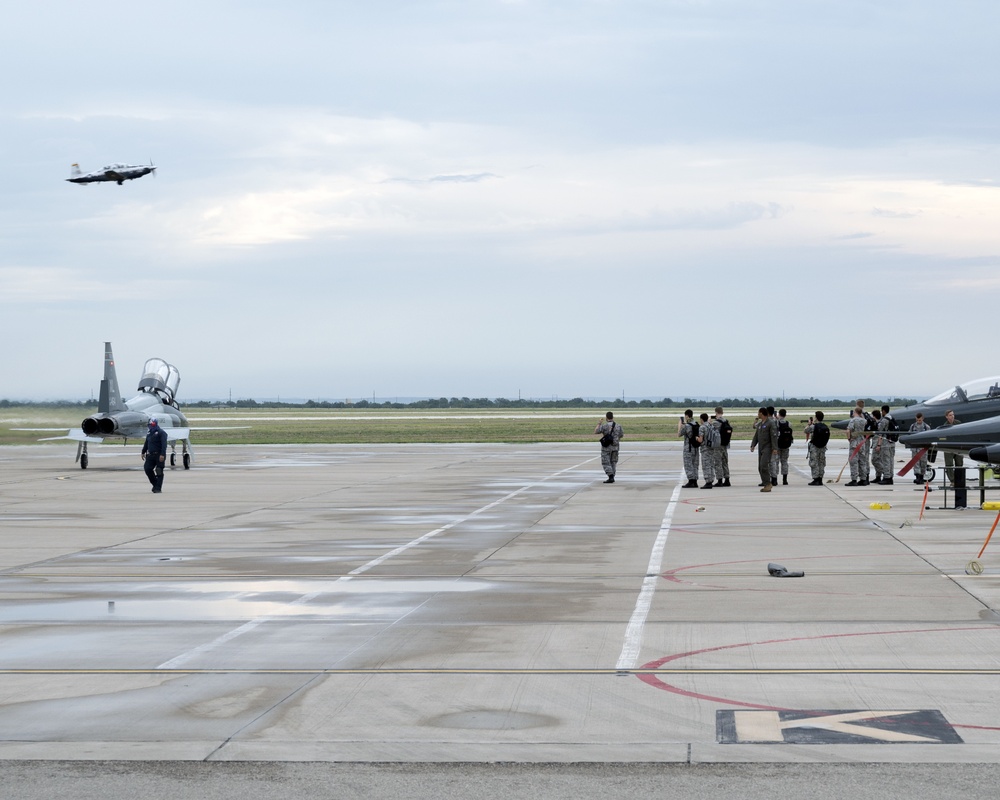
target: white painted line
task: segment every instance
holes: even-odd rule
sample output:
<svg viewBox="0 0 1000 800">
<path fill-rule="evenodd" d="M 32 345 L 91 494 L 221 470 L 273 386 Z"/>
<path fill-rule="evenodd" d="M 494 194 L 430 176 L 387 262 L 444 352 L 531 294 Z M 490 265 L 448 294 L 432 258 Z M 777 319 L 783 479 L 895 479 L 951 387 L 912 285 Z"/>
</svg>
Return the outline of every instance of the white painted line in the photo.
<svg viewBox="0 0 1000 800">
<path fill-rule="evenodd" d="M 644 580 L 632 615 L 625 633 L 624 644 L 616 666 L 617 670 L 629 670 L 636 666 L 641 647 L 645 622 L 651 606 L 656 587 L 659 581 L 665 547 L 675 510 L 680 496 L 681 484 L 677 484 L 669 501 L 656 539 L 652 549 Z"/>
<path fill-rule="evenodd" d="M 539 480 L 524 486 L 462 517 L 429 532 L 368 562 L 337 579 L 333 583 L 347 581 L 380 565 L 389 559 L 402 553 L 452 528 L 478 516 L 519 495 L 552 479 L 579 468 L 598 459 L 588 458 L 582 462 L 554 473 Z M 232 640 L 266 622 L 281 618 L 268 615 L 253 619 L 211 641 L 207 642 L 158 665 L 155 669 L 176 669 L 198 656 Z M 302 595 L 288 605 L 302 605 L 329 591 L 328 588 Z"/>
</svg>

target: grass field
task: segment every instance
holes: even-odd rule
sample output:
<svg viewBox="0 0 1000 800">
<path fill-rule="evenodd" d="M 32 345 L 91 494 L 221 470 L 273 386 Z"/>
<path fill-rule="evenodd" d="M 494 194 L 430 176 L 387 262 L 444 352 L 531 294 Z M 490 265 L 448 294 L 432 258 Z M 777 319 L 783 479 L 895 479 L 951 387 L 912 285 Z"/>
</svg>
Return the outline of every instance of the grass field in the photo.
<svg viewBox="0 0 1000 800">
<path fill-rule="evenodd" d="M 540 411 L 512 410 L 405 410 L 193 409 L 188 416 L 194 444 L 410 443 L 415 442 L 448 443 L 464 442 L 497 443 L 596 441 L 592 430 L 604 416 L 591 409 Z M 59 410 L 45 407 L 19 406 L 0 410 L 0 445 L 33 444 L 43 437 L 62 435 L 71 428 L 78 428 L 87 411 L 79 409 Z M 678 418 L 684 409 L 624 409 L 614 415 L 624 429 L 627 441 L 675 441 Z M 736 439 L 751 439 L 755 412 L 747 408 L 727 412 Z M 799 432 L 813 409 L 788 409 L 788 417 Z M 847 416 L 847 409 L 825 409 L 828 422 Z M 200 427 L 211 428 L 222 427 L 226 430 L 196 430 Z M 16 428 L 49 429 L 24 431 Z M 696 414 L 712 408 L 698 408 Z"/>
</svg>

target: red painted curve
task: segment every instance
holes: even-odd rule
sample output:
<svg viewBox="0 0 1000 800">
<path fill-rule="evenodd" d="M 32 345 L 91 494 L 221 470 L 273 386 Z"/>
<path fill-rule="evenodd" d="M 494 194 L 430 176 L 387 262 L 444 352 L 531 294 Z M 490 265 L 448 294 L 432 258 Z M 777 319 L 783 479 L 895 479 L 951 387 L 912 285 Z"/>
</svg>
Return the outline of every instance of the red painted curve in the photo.
<svg viewBox="0 0 1000 800">
<path fill-rule="evenodd" d="M 648 670 L 657 669 L 668 663 L 701 654 L 754 646 L 762 646 L 804 641 L 858 637 L 970 631 L 1000 631 L 1000 628 L 985 626 L 864 632 L 832 634 L 804 637 L 796 637 L 730 644 L 669 655 L 642 665 L 639 669 Z M 635 676 L 643 682 L 655 688 L 685 697 L 740 707 L 774 711 L 800 711 L 807 714 L 806 710 L 753 703 L 689 691 L 668 683 L 658 675 L 646 673 L 640 673 Z M 952 727 L 983 730 L 1000 730 L 1000 727 L 954 724 Z"/>
</svg>

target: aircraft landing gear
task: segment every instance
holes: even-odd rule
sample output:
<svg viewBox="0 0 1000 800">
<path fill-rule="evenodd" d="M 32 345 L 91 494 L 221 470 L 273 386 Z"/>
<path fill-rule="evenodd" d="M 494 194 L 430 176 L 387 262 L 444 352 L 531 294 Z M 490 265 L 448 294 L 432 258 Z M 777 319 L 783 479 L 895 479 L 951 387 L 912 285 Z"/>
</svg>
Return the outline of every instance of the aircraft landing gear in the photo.
<svg viewBox="0 0 1000 800">
<path fill-rule="evenodd" d="M 171 452 L 170 457 L 170 465 L 172 468 L 176 466 L 176 454 L 175 452 Z"/>
<path fill-rule="evenodd" d="M 185 470 L 190 469 L 190 465 L 191 461 L 190 453 L 186 452 L 182 455 L 183 466 Z"/>
<path fill-rule="evenodd" d="M 88 461 L 89 461 L 87 453 L 82 453 L 80 459 L 80 465 L 81 469 L 87 469 L 88 465 Z"/>
<path fill-rule="evenodd" d="M 81 441 L 78 445 L 77 461 L 80 463 L 80 469 L 87 469 L 89 461 L 87 450 L 87 442 Z"/>
</svg>

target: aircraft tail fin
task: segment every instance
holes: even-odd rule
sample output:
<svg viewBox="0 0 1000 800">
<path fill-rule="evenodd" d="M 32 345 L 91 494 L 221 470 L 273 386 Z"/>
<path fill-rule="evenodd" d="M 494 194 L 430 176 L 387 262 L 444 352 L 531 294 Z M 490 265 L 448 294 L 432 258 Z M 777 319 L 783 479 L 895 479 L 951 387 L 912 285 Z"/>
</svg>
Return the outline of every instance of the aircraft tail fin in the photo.
<svg viewBox="0 0 1000 800">
<path fill-rule="evenodd" d="M 82 172 L 80 167 L 78 163 L 73 163 L 71 166 L 71 177 L 74 178 L 81 176 Z"/>
<path fill-rule="evenodd" d="M 101 381 L 98 412 L 110 414 L 128 410 L 121 397 L 115 366 L 111 343 L 105 341 L 104 377 Z"/>
</svg>

